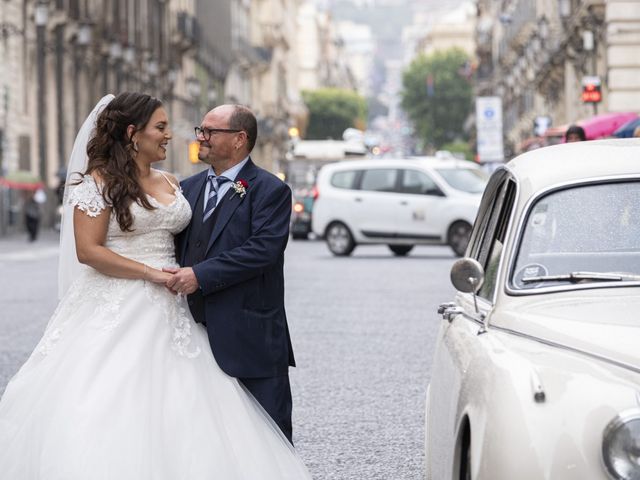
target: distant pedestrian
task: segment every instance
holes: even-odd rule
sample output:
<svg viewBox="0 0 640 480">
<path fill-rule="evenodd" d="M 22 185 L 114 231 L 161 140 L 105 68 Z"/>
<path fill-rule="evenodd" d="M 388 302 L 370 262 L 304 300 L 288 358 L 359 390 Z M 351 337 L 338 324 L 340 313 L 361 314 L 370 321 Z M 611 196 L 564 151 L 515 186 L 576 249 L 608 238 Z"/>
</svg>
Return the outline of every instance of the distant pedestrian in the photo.
<svg viewBox="0 0 640 480">
<path fill-rule="evenodd" d="M 567 130 L 565 134 L 565 142 L 567 143 L 585 141 L 587 140 L 585 132 L 583 128 L 577 125 L 571 125 Z"/>
<path fill-rule="evenodd" d="M 40 209 L 40 205 L 37 200 L 34 192 L 28 192 L 26 196 L 24 204 L 25 224 L 28 234 L 28 238 L 30 242 L 34 242 L 37 238 L 39 230 L 41 214 Z"/>
</svg>

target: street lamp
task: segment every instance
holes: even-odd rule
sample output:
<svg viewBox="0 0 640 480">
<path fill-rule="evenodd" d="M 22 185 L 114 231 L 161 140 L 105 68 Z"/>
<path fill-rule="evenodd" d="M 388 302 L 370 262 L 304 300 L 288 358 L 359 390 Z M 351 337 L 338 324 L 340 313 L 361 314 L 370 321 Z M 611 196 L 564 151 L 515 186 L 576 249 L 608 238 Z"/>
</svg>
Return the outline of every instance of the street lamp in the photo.
<svg viewBox="0 0 640 480">
<path fill-rule="evenodd" d="M 122 76 L 122 66 L 123 48 L 120 42 L 113 40 L 109 47 L 109 55 L 112 61 L 114 67 L 115 75 L 115 89 L 117 93 L 121 90 Z"/>
<path fill-rule="evenodd" d="M 571 12 L 571 0 L 559 0 L 559 13 L 562 18 L 565 19 L 570 16 Z"/>
<path fill-rule="evenodd" d="M 86 20 L 80 22 L 75 39 L 74 52 L 74 59 L 75 71 L 73 77 L 73 88 L 76 95 L 80 96 L 80 79 L 82 63 L 82 58 L 88 46 L 90 45 L 92 37 L 92 28 L 90 22 Z M 78 98 L 73 103 L 74 123 L 75 131 L 78 131 L 80 127 L 80 98 Z"/>
<path fill-rule="evenodd" d="M 179 68 L 171 62 L 166 73 L 166 91 L 165 96 L 169 112 L 169 116 L 173 118 L 174 108 L 174 88 L 180 74 Z M 169 158 L 169 171 L 175 171 L 175 159 L 177 155 L 175 155 L 175 146 L 172 141 L 171 146 L 171 154 Z"/>
<path fill-rule="evenodd" d="M 158 63 L 155 59 L 150 59 L 147 63 L 147 72 L 153 77 L 157 76 L 159 71 Z"/>
<path fill-rule="evenodd" d="M 77 46 L 87 47 L 91 43 L 92 35 L 91 24 L 86 21 L 81 23 L 80 24 L 78 29 L 77 38 Z"/>
<path fill-rule="evenodd" d="M 546 41 L 549 35 L 549 23 L 547 18 L 544 15 L 539 18 L 538 23 L 538 29 L 539 35 L 543 43 Z"/>
<path fill-rule="evenodd" d="M 192 98 L 193 114 L 194 121 L 198 121 L 199 115 L 201 88 L 200 82 L 194 77 L 190 77 L 186 79 L 186 88 L 188 95 Z"/>
<path fill-rule="evenodd" d="M 122 57 L 123 52 L 122 47 L 120 43 L 116 41 L 111 41 L 109 52 L 111 57 L 114 61 L 120 60 Z"/>
<path fill-rule="evenodd" d="M 36 65 L 37 87 L 37 100 L 39 155 L 39 166 L 40 176 L 45 185 L 47 184 L 47 140 L 46 119 L 47 113 L 46 109 L 45 54 L 45 42 L 46 28 L 48 21 L 48 4 L 47 0 L 38 0 L 35 9 L 36 41 L 36 48 L 37 60 Z"/>
<path fill-rule="evenodd" d="M 127 45 L 123 53 L 123 57 L 126 63 L 130 65 L 133 65 L 135 61 L 136 57 L 136 53 L 135 49 L 133 45 Z"/>
<path fill-rule="evenodd" d="M 198 99 L 201 92 L 201 88 L 200 83 L 197 78 L 193 77 L 189 77 L 186 81 L 186 89 L 190 96 L 194 99 Z"/>
<path fill-rule="evenodd" d="M 218 95 L 217 91 L 214 87 L 210 87 L 207 94 L 208 103 L 209 103 L 211 107 L 215 106 L 217 101 Z"/>
<path fill-rule="evenodd" d="M 170 89 L 173 89 L 178 78 L 179 72 L 178 68 L 175 66 L 171 66 L 167 74 L 167 79 L 170 86 Z"/>
</svg>

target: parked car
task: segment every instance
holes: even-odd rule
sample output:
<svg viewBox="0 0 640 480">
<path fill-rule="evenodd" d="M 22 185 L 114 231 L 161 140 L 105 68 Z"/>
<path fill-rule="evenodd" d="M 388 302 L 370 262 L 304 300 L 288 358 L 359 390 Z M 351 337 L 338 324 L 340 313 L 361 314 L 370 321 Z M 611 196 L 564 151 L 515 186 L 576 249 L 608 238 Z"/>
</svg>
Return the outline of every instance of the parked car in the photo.
<svg viewBox="0 0 640 480">
<path fill-rule="evenodd" d="M 312 225 L 315 234 L 324 237 L 331 252 L 339 256 L 350 255 L 358 244 L 387 244 L 393 253 L 400 256 L 407 255 L 416 244 L 449 245 L 457 255 L 462 255 L 466 248 L 473 222 L 488 175 L 475 164 L 464 160 L 422 157 L 413 159 L 380 159 L 345 161 L 324 166 L 320 169 L 317 179 L 318 196 L 314 205 Z"/>
<path fill-rule="evenodd" d="M 307 240 L 311 232 L 312 214 L 315 197 L 315 188 L 310 189 L 302 189 L 298 190 L 294 193 L 290 228 L 291 235 L 294 240 Z"/>
<path fill-rule="evenodd" d="M 426 401 L 426 470 L 428 480 L 640 479 L 640 320 L 640 138 L 572 143 L 528 151 L 494 172 L 484 193 L 465 258 L 454 263 L 450 277 L 458 292 L 451 301 L 440 306 L 441 319 Z"/>
</svg>

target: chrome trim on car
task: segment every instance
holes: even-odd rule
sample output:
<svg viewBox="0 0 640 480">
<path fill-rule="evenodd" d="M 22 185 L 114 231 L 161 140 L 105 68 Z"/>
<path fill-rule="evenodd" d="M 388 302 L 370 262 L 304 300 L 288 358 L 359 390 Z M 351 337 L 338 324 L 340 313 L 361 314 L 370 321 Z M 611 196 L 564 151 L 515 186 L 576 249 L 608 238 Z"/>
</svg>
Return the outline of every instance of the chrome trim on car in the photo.
<svg viewBox="0 0 640 480">
<path fill-rule="evenodd" d="M 505 293 L 514 296 L 520 296 L 533 295 L 563 291 L 569 291 L 599 288 L 622 288 L 627 287 L 640 286 L 640 282 L 621 282 L 616 284 L 606 283 L 573 284 L 556 286 L 542 287 L 531 289 L 516 289 L 512 287 L 512 278 L 515 274 L 515 266 L 517 251 L 520 245 L 522 238 L 525 221 L 528 219 L 532 206 L 542 197 L 557 191 L 565 189 L 569 187 L 580 187 L 597 184 L 622 182 L 631 180 L 640 181 L 638 174 L 621 175 L 596 177 L 581 181 L 572 181 L 562 182 L 541 190 L 531 197 L 525 205 L 519 219 L 515 238 L 509 250 L 510 260 L 505 271 L 506 275 L 504 283 Z"/>
<path fill-rule="evenodd" d="M 584 355 L 591 358 L 598 360 L 632 371 L 636 373 L 640 373 L 640 367 L 636 366 L 616 360 L 584 350 L 553 341 L 507 328 L 491 324 L 488 331 L 495 330 L 508 334 L 534 341 L 549 346 Z"/>
</svg>

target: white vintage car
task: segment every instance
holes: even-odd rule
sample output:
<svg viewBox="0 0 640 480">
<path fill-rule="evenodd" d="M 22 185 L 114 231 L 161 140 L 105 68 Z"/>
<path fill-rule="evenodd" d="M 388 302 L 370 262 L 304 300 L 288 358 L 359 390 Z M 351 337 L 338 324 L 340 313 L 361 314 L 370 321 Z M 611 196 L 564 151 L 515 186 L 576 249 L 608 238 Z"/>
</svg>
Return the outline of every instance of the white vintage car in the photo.
<svg viewBox="0 0 640 480">
<path fill-rule="evenodd" d="M 495 172 L 485 190 L 466 253 L 452 268 L 451 279 L 458 292 L 452 302 L 440 305 L 441 320 L 427 398 L 426 415 L 426 477 L 432 480 L 557 480 L 640 479 L 640 139 L 584 142 L 548 147 L 521 155 Z"/>
</svg>

